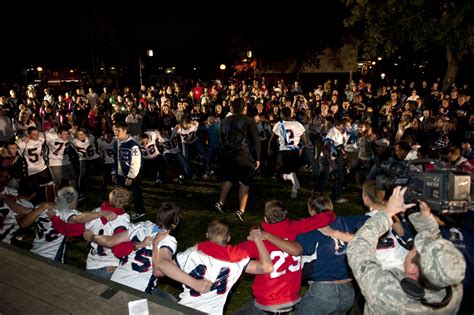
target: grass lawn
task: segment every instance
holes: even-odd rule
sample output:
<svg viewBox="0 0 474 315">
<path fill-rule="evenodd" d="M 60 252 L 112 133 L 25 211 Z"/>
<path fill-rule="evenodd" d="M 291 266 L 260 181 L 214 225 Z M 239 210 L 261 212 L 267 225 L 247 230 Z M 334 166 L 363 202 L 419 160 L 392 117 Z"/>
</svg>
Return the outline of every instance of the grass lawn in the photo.
<svg viewBox="0 0 474 315">
<path fill-rule="evenodd" d="M 232 237 L 231 243 L 235 244 L 245 240 L 251 226 L 259 225 L 263 217 L 263 211 L 264 203 L 271 199 L 281 199 L 288 209 L 290 218 L 295 219 L 307 216 L 306 202 L 315 185 L 310 173 L 303 169 L 299 176 L 301 187 L 297 199 L 290 199 L 291 183 L 268 178 L 256 177 L 254 185 L 250 188 L 250 195 L 244 222 L 240 222 L 233 213 L 238 209 L 237 188 L 235 186 L 231 191 L 224 209 L 230 213 L 224 215 L 216 211 L 213 206 L 217 200 L 220 189 L 220 182 L 214 177 L 207 181 L 188 181 L 181 185 L 171 184 L 165 184 L 157 185 L 146 179 L 143 185 L 143 194 L 147 215 L 142 219 L 154 221 L 155 210 L 165 201 L 174 201 L 181 207 L 181 218 L 179 226 L 172 234 L 178 239 L 178 251 L 182 251 L 198 242 L 205 240 L 205 231 L 208 223 L 212 220 L 217 218 L 230 225 Z M 251 284 L 254 276 L 243 275 L 241 279 L 234 287 L 227 304 L 226 314 L 231 314 L 251 299 Z M 82 238 L 69 239 L 64 263 L 83 269 L 88 251 L 88 245 Z M 363 209 L 361 205 L 360 189 L 351 183 L 342 195 L 351 201 L 345 204 L 335 204 L 336 214 L 363 214 Z M 88 198 L 80 205 L 79 210 L 84 211 L 89 211 L 99 206 L 103 200 L 98 188 L 99 178 L 93 178 L 89 189 Z M 177 295 L 181 287 L 174 282 L 164 279 L 159 286 L 170 293 Z M 28 248 L 31 237 L 24 237 L 23 247 Z M 306 289 L 302 287 L 302 292 Z"/>
</svg>

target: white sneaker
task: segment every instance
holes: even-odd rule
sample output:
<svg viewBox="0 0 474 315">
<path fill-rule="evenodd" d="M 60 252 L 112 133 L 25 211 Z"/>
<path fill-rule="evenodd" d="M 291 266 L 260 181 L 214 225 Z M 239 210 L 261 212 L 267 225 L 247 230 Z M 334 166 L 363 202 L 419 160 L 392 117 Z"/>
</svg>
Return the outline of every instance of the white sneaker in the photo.
<svg viewBox="0 0 474 315">
<path fill-rule="evenodd" d="M 298 194 L 297 188 L 296 190 L 293 186 L 290 196 L 290 198 L 294 199 L 297 198 L 297 192 Z"/>
<path fill-rule="evenodd" d="M 343 203 L 347 203 L 348 201 L 349 200 L 342 198 L 340 198 L 336 200 L 335 199 L 334 203 L 338 203 L 339 204 Z"/>
<path fill-rule="evenodd" d="M 290 177 L 293 184 L 293 187 L 297 190 L 301 189 L 300 188 L 300 184 L 295 173 L 293 172 L 289 174 L 289 178 Z"/>
</svg>

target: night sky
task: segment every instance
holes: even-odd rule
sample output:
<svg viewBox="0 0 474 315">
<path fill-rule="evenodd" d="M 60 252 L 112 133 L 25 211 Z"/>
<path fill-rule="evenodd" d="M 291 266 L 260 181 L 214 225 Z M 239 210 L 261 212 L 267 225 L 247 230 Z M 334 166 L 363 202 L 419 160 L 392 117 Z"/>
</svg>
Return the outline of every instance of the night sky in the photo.
<svg viewBox="0 0 474 315">
<path fill-rule="evenodd" d="M 165 5 L 158 2 L 152 4 L 136 1 L 124 6 L 113 5 L 100 7 L 94 6 L 68 4 L 68 8 L 48 8 L 44 5 L 35 4 L 24 8 L 17 8 L 3 14 L 1 36 L 4 42 L 1 61 L 2 77 L 7 78 L 27 65 L 36 65 L 90 68 L 93 61 L 93 56 L 103 55 L 102 59 L 108 65 L 124 66 L 132 68 L 138 64 L 138 53 L 147 49 L 154 49 L 155 55 L 152 62 L 156 65 L 175 65 L 182 68 L 200 67 L 203 71 L 223 62 L 229 63 L 241 51 L 253 49 L 255 53 L 265 55 L 283 55 L 300 54 L 309 50 L 339 43 L 342 39 L 345 31 L 341 22 L 346 13 L 343 3 L 336 1 L 328 1 L 311 8 L 305 3 L 292 2 L 279 7 L 274 4 L 258 5 L 248 2 L 242 4 L 227 2 L 225 6 L 234 5 L 232 9 L 219 9 L 223 4 L 214 4 L 186 5 L 181 2 L 175 6 Z"/>
</svg>

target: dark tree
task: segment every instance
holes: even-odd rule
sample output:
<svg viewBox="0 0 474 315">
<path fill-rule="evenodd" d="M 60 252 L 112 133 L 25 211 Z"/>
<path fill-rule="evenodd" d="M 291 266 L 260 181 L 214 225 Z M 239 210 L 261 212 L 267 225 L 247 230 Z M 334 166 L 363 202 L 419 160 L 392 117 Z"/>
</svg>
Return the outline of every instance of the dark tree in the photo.
<svg viewBox="0 0 474 315">
<path fill-rule="evenodd" d="M 354 27 L 362 32 L 362 43 L 364 58 L 370 58 L 382 53 L 388 56 L 396 53 L 406 45 L 412 46 L 417 52 L 444 49 L 447 61 L 447 67 L 443 83 L 444 91 L 456 78 L 460 62 L 468 55 L 472 54 L 474 50 L 474 27 L 472 22 L 474 3 L 470 0 L 346 0 L 346 4 L 350 10 L 351 14 L 345 21 L 346 27 Z"/>
</svg>

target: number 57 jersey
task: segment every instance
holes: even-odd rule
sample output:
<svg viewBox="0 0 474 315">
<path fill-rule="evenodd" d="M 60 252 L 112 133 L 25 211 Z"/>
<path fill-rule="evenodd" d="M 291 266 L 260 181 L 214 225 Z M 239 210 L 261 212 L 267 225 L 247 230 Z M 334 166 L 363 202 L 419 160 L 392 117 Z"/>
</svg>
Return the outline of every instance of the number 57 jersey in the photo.
<svg viewBox="0 0 474 315">
<path fill-rule="evenodd" d="M 156 284 L 156 277 L 153 276 L 152 260 L 153 248 L 151 245 L 132 251 L 129 255 L 121 259 L 120 264 L 112 275 L 111 280 L 147 293 L 151 293 Z M 144 221 L 136 224 L 132 224 L 129 231 L 129 239 L 134 243 L 142 242 L 147 237 L 155 237 L 161 230 L 158 226 L 150 221 Z M 158 245 L 157 251 L 158 250 L 163 247 L 169 248 L 173 254 L 176 252 L 177 244 L 176 239 L 172 236 L 167 235 Z"/>
<path fill-rule="evenodd" d="M 184 272 L 197 279 L 206 279 L 213 282 L 210 292 L 202 294 L 188 287 L 183 285 L 184 291 L 179 295 L 180 299 L 179 303 L 206 313 L 213 314 L 223 314 L 224 306 L 229 292 L 232 287 L 237 281 L 249 262 L 250 258 L 244 258 L 237 262 L 230 262 L 216 259 L 202 252 L 195 247 L 188 248 L 185 252 L 177 253 L 176 261 L 178 265 Z"/>
</svg>

